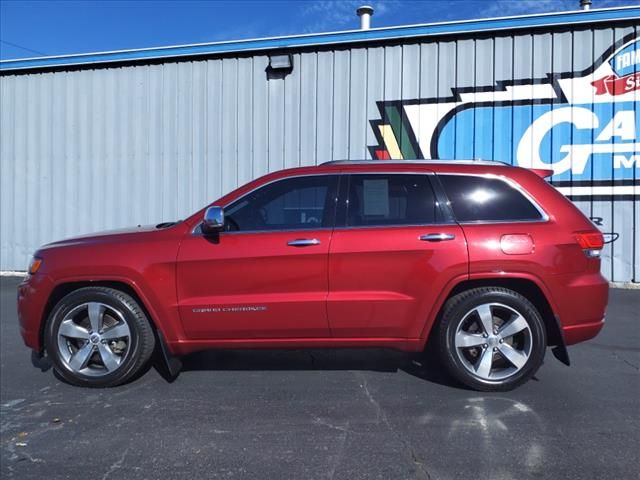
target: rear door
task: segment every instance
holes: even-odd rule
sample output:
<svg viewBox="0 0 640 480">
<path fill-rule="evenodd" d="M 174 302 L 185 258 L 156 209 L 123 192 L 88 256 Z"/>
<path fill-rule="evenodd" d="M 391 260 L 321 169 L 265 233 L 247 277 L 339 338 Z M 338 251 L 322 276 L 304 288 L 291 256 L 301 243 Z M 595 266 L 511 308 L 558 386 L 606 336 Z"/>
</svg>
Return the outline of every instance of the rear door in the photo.
<svg viewBox="0 0 640 480">
<path fill-rule="evenodd" d="M 225 231 L 214 237 L 207 237 L 196 231 L 184 239 L 179 250 L 177 268 L 179 309 L 185 331 L 190 338 L 211 339 L 290 338 L 330 337 L 325 303 L 328 292 L 328 253 L 334 220 L 338 175 L 309 175 L 278 180 L 249 193 L 225 207 Z"/>
<path fill-rule="evenodd" d="M 432 309 L 448 281 L 456 277 L 466 277 L 468 268 L 466 243 L 462 230 L 439 206 L 428 173 L 393 173 L 353 174 L 346 175 L 346 189 L 342 189 L 338 221 L 330 247 L 328 314 L 333 337 L 368 338 L 419 338 Z"/>
</svg>

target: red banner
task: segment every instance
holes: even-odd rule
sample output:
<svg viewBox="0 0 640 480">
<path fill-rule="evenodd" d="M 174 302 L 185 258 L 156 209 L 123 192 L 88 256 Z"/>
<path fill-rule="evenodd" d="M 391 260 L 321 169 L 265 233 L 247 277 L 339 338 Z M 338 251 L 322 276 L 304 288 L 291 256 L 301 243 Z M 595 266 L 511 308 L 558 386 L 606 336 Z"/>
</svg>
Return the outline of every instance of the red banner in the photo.
<svg viewBox="0 0 640 480">
<path fill-rule="evenodd" d="M 640 90 L 640 73 L 635 73 L 619 78 L 614 75 L 612 75 L 602 78 L 591 83 L 596 89 L 595 95 L 609 94 L 614 96 L 621 95 L 636 90 Z"/>
</svg>

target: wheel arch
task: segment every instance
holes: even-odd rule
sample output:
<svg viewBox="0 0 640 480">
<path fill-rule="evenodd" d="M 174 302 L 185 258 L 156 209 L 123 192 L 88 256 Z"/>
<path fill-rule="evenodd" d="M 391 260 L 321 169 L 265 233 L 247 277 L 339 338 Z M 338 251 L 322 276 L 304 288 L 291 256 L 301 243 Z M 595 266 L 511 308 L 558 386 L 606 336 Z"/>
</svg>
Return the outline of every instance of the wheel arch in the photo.
<svg viewBox="0 0 640 480">
<path fill-rule="evenodd" d="M 123 281 L 111 280 L 106 280 L 102 281 L 72 281 L 60 283 L 54 287 L 45 305 L 40 323 L 39 340 L 43 350 L 45 350 L 44 335 L 47 322 L 53 309 L 58 302 L 68 294 L 81 288 L 90 287 L 103 287 L 112 288 L 120 291 L 132 297 L 139 305 L 147 317 L 154 332 L 158 335 L 162 335 L 162 331 L 158 327 L 156 320 L 143 298 L 134 287 Z"/>
<path fill-rule="evenodd" d="M 544 291 L 542 286 L 532 279 L 523 277 L 488 277 L 484 278 L 468 279 L 459 282 L 454 285 L 440 306 L 424 342 L 428 342 L 440 321 L 446 303 L 451 297 L 468 290 L 480 287 L 499 287 L 512 290 L 524 296 L 534 305 L 540 314 L 544 323 L 547 340 L 547 346 L 552 346 L 554 355 L 562 362 L 569 365 L 569 360 L 564 341 L 563 335 L 558 318 L 547 295 Z"/>
</svg>

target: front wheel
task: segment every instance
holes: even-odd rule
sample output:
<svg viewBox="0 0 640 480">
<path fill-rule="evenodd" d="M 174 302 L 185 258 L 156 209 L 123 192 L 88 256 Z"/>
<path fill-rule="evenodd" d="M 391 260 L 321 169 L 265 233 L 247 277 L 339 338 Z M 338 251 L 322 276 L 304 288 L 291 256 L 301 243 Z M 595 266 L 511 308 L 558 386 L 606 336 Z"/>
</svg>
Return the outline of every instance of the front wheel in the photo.
<svg viewBox="0 0 640 480">
<path fill-rule="evenodd" d="M 440 355 L 443 362 L 453 376 L 467 386 L 480 391 L 508 391 L 525 382 L 533 376 L 542 363 L 546 348 L 545 327 L 538 311 L 526 298 L 516 292 L 504 288 L 494 287 L 484 287 L 469 290 L 461 293 L 448 300 L 443 311 L 439 334 Z"/>
<path fill-rule="evenodd" d="M 48 320 L 45 332 L 45 347 L 59 376 L 66 381 L 74 385 L 91 387 L 109 387 L 119 385 L 129 380 L 139 372 L 149 360 L 154 350 L 155 338 L 149 322 L 139 304 L 130 296 L 118 290 L 102 287 L 89 287 L 76 290 L 62 298 L 54 308 Z"/>
</svg>

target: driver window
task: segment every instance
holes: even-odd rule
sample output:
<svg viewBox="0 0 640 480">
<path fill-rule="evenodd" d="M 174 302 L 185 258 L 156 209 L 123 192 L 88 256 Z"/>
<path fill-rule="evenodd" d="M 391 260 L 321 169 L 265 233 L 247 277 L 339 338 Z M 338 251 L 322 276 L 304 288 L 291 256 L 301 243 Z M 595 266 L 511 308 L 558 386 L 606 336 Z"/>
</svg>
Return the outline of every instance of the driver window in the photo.
<svg viewBox="0 0 640 480">
<path fill-rule="evenodd" d="M 225 208 L 225 230 L 232 231 L 293 230 L 322 228 L 327 226 L 328 220 L 325 215 L 331 176 L 323 175 L 292 178 L 281 180 L 265 186 L 247 195 Z"/>
</svg>

